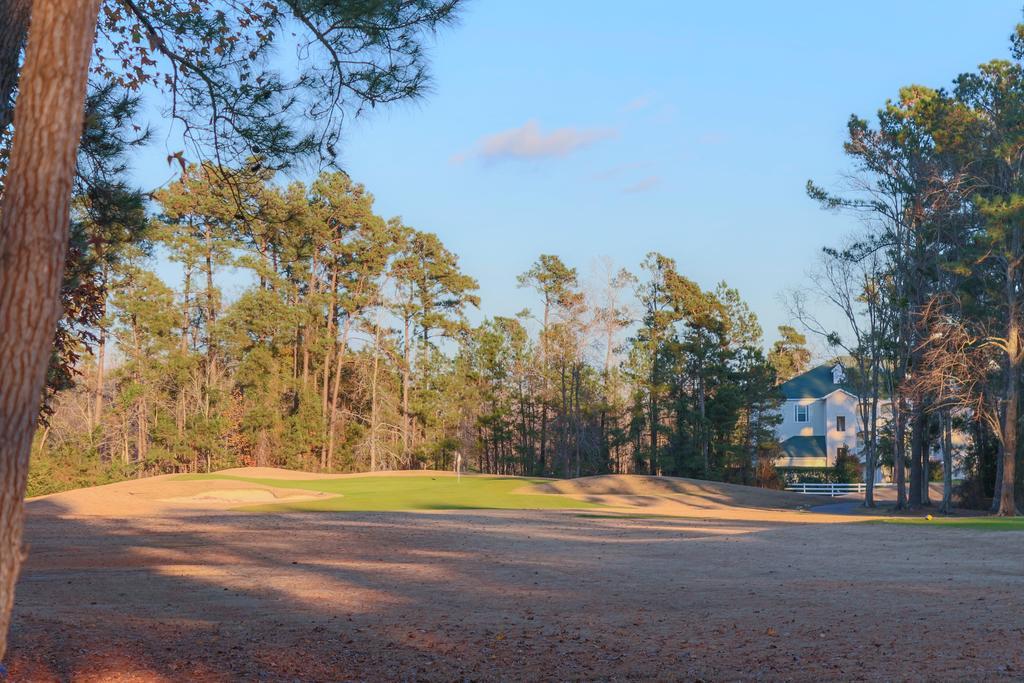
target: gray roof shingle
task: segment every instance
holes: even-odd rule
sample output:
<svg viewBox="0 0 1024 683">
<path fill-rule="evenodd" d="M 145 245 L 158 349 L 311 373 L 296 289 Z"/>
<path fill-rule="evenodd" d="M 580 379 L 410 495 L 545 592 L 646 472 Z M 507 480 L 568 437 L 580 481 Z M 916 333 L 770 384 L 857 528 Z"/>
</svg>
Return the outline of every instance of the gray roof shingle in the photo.
<svg viewBox="0 0 1024 683">
<path fill-rule="evenodd" d="M 853 393 L 848 381 L 838 384 L 833 383 L 832 369 L 835 364 L 830 363 L 813 368 L 781 384 L 778 389 L 786 399 L 812 398 L 821 398 L 839 389 L 844 389 Z"/>
<path fill-rule="evenodd" d="M 826 458 L 826 441 L 824 436 L 793 436 L 782 443 L 781 447 L 786 456 L 793 458 Z"/>
</svg>

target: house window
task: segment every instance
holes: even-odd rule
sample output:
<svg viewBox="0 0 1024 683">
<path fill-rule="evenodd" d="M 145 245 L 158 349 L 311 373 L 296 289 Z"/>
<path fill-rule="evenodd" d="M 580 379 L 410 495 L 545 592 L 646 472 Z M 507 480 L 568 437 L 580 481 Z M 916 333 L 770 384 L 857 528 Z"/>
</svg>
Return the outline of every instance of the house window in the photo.
<svg viewBox="0 0 1024 683">
<path fill-rule="evenodd" d="M 845 416 L 836 416 L 836 431 L 841 432 L 845 432 L 846 428 L 846 423 Z"/>
<path fill-rule="evenodd" d="M 809 405 L 795 405 L 795 421 L 799 423 L 805 423 L 809 421 Z"/>
<path fill-rule="evenodd" d="M 837 448 L 837 458 L 844 458 L 849 456 L 849 448 L 846 446 L 841 446 Z"/>
</svg>

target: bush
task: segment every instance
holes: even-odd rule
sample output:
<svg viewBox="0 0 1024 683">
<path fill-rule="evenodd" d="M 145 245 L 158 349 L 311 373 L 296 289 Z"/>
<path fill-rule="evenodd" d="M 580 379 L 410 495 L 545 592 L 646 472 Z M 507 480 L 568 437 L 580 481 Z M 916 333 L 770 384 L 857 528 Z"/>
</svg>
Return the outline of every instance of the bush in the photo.
<svg viewBox="0 0 1024 683">
<path fill-rule="evenodd" d="M 775 465 L 772 459 L 768 458 L 759 458 L 756 464 L 755 471 L 755 482 L 758 487 L 777 490 L 784 489 L 787 483 L 782 473 Z"/>
<path fill-rule="evenodd" d="M 972 477 L 962 482 L 958 485 L 954 487 L 954 497 L 956 506 L 973 510 L 990 510 L 992 502 L 992 496 L 987 494 L 980 479 Z"/>
<path fill-rule="evenodd" d="M 834 468 L 820 468 L 790 467 L 788 468 L 776 468 L 786 484 L 805 483 L 836 483 Z"/>
<path fill-rule="evenodd" d="M 786 485 L 800 483 L 858 483 L 863 481 L 863 471 L 862 466 L 858 458 L 852 455 L 840 456 L 833 467 L 809 468 L 794 467 L 786 468 L 776 468 L 780 476 Z"/>
<path fill-rule="evenodd" d="M 852 454 L 848 453 L 837 456 L 836 462 L 833 468 L 834 471 L 835 483 L 858 483 L 863 481 L 863 467 L 858 457 Z"/>
</svg>

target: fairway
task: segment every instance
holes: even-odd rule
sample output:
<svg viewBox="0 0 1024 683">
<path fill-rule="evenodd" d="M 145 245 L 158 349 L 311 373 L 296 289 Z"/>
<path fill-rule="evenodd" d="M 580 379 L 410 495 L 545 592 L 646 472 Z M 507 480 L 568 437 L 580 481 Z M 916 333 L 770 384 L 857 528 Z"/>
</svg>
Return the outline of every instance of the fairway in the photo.
<svg viewBox="0 0 1024 683">
<path fill-rule="evenodd" d="M 297 489 L 335 495 L 331 498 L 245 506 L 239 510 L 256 512 L 318 511 L 323 512 L 460 510 L 506 509 L 532 510 L 586 508 L 602 507 L 594 503 L 558 495 L 519 493 L 515 492 L 529 485 L 547 483 L 545 479 L 510 477 L 464 476 L 460 479 L 443 473 L 432 476 L 361 476 L 299 480 L 241 477 L 220 474 L 180 475 L 179 480 L 219 480 L 244 482 L 281 489 Z"/>
<path fill-rule="evenodd" d="M 898 518 L 894 517 L 869 521 L 870 524 L 887 524 L 921 526 L 932 526 L 940 528 L 966 529 L 995 532 L 999 531 L 1008 532 L 1017 532 L 1024 531 L 1024 518 L 1018 517 L 1014 518 L 1000 517 L 964 517 L 934 518 L 930 520 L 916 517 L 912 518 Z"/>
</svg>

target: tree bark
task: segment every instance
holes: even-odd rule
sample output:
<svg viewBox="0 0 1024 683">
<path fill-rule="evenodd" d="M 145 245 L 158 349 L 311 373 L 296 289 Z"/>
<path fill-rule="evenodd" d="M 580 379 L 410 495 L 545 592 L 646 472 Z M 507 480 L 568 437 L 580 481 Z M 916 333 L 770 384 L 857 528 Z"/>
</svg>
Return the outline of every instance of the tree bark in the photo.
<svg viewBox="0 0 1024 683">
<path fill-rule="evenodd" d="M 0 5 L 0 43 L 0 131 L 6 130 L 13 121 L 15 97 L 19 74 L 19 59 L 27 34 L 32 0 L 1 0 Z"/>
<path fill-rule="evenodd" d="M 106 343 L 106 330 L 101 322 L 98 332 L 96 361 L 97 365 L 97 372 L 92 415 L 92 428 L 94 429 L 101 424 L 104 399 L 104 394 Z M 106 312 L 106 305 L 104 301 L 103 308 L 104 316 Z"/>
<path fill-rule="evenodd" d="M 1021 356 L 1019 330 L 1019 312 L 1014 300 L 1009 305 L 1007 344 L 1008 366 L 1006 378 L 1005 403 L 1002 428 L 1003 438 L 1001 484 L 998 497 L 999 503 L 998 516 L 1015 516 L 1017 512 L 1015 497 L 1015 472 L 1017 448 L 1018 411 Z"/>
<path fill-rule="evenodd" d="M 352 318 L 350 314 L 346 319 L 341 338 L 335 356 L 335 370 L 332 390 L 328 423 L 328 446 L 323 464 L 323 468 L 328 471 L 332 470 L 336 438 L 335 434 L 336 430 L 342 368 L 342 363 L 346 353 Z"/>
<path fill-rule="evenodd" d="M 701 368 L 698 380 L 698 407 L 700 423 L 699 428 L 701 452 L 703 464 L 704 478 L 710 479 L 709 441 L 707 432 L 706 415 L 706 386 L 703 374 L 703 368 Z"/>
<path fill-rule="evenodd" d="M 911 462 L 909 498 L 910 509 L 918 508 L 922 503 L 922 487 L 926 485 L 923 475 L 922 456 L 926 449 L 924 430 L 926 422 L 920 406 L 915 406 L 911 427 Z"/>
<path fill-rule="evenodd" d="M 931 426 L 931 414 L 927 408 L 923 408 L 922 420 L 923 428 L 923 439 L 921 445 L 921 473 L 922 479 L 920 497 L 920 502 L 922 506 L 931 506 L 930 493 L 931 469 L 930 446 L 930 441 L 928 438 Z"/>
<path fill-rule="evenodd" d="M 650 377 L 649 395 L 650 447 L 650 467 L 649 474 L 656 475 L 657 451 L 657 438 L 659 415 L 656 392 L 657 392 L 657 340 L 652 338 L 652 345 L 654 349 Z"/>
<path fill-rule="evenodd" d="M 952 513 L 952 490 L 953 486 L 952 471 L 952 415 L 948 409 L 940 413 L 943 456 L 943 496 L 939 511 L 944 514 Z"/>
<path fill-rule="evenodd" d="M 380 328 L 379 319 L 375 323 L 373 365 L 371 378 L 370 433 L 369 437 L 370 471 L 376 471 L 379 466 L 377 454 L 377 437 L 378 407 L 377 394 L 380 351 Z"/>
<path fill-rule="evenodd" d="M 1007 361 L 1002 430 L 1002 466 L 1001 479 L 998 495 L 999 504 L 997 516 L 1017 516 L 1015 496 L 1015 476 L 1018 435 L 1018 417 L 1022 353 L 1020 335 L 1020 311 L 1017 292 L 1019 276 L 1015 265 L 1012 260 L 1006 267 L 1005 295 L 1007 306 L 1007 331 L 1005 340 Z M 1019 230 L 1014 230 L 1012 254 L 1021 254 L 1021 238 Z"/>
<path fill-rule="evenodd" d="M 207 358 L 205 395 L 204 399 L 205 415 L 210 416 L 210 401 L 213 386 L 216 380 L 216 346 L 213 331 L 216 322 L 217 310 L 214 281 L 213 236 L 210 222 L 204 222 L 205 267 L 206 283 L 206 326 Z"/>
<path fill-rule="evenodd" d="M 16 126 L 0 217 L 0 661 L 4 657 L 15 586 L 25 552 L 22 546 L 24 499 L 31 445 L 37 420 L 56 324 L 60 314 L 60 293 L 68 236 L 69 206 L 78 145 L 81 137 L 89 59 L 97 20 L 99 0 L 39 0 L 34 4 L 15 116 Z M 13 28 L 4 25 L 0 32 L 9 32 Z"/>
<path fill-rule="evenodd" d="M 97 345 L 96 350 L 97 374 L 93 397 L 93 404 L 89 419 L 89 426 L 91 434 L 101 422 L 104 396 L 104 382 L 106 339 L 105 319 L 107 311 L 107 290 L 108 270 L 105 265 L 101 265 L 101 272 L 100 279 L 102 288 L 101 317 L 97 332 Z M 97 246 L 98 256 L 102 260 L 102 247 Z"/>
<path fill-rule="evenodd" d="M 331 375 L 331 356 L 334 345 L 335 325 L 338 309 L 338 293 L 337 289 L 338 271 L 337 257 L 332 267 L 330 289 L 332 298 L 327 308 L 325 337 L 329 343 L 325 351 L 323 372 L 322 403 L 321 413 L 325 420 L 329 420 L 329 391 Z"/>
<path fill-rule="evenodd" d="M 403 348 L 402 385 L 402 458 L 404 467 L 411 467 L 409 451 L 410 443 L 410 414 L 409 410 L 411 375 L 411 322 L 408 316 L 404 317 Z"/>
<path fill-rule="evenodd" d="M 895 510 L 903 510 L 907 508 L 905 453 L 906 438 L 905 429 L 905 414 L 901 399 L 896 395 L 893 400 L 895 425 L 894 452 L 894 476 L 897 492 L 897 497 Z"/>
<path fill-rule="evenodd" d="M 994 481 L 993 498 L 990 508 L 990 512 L 994 513 L 998 512 L 1000 504 L 1003 475 L 1004 449 L 1001 440 L 997 440 L 998 442 L 996 460 L 996 469 Z"/>
</svg>

